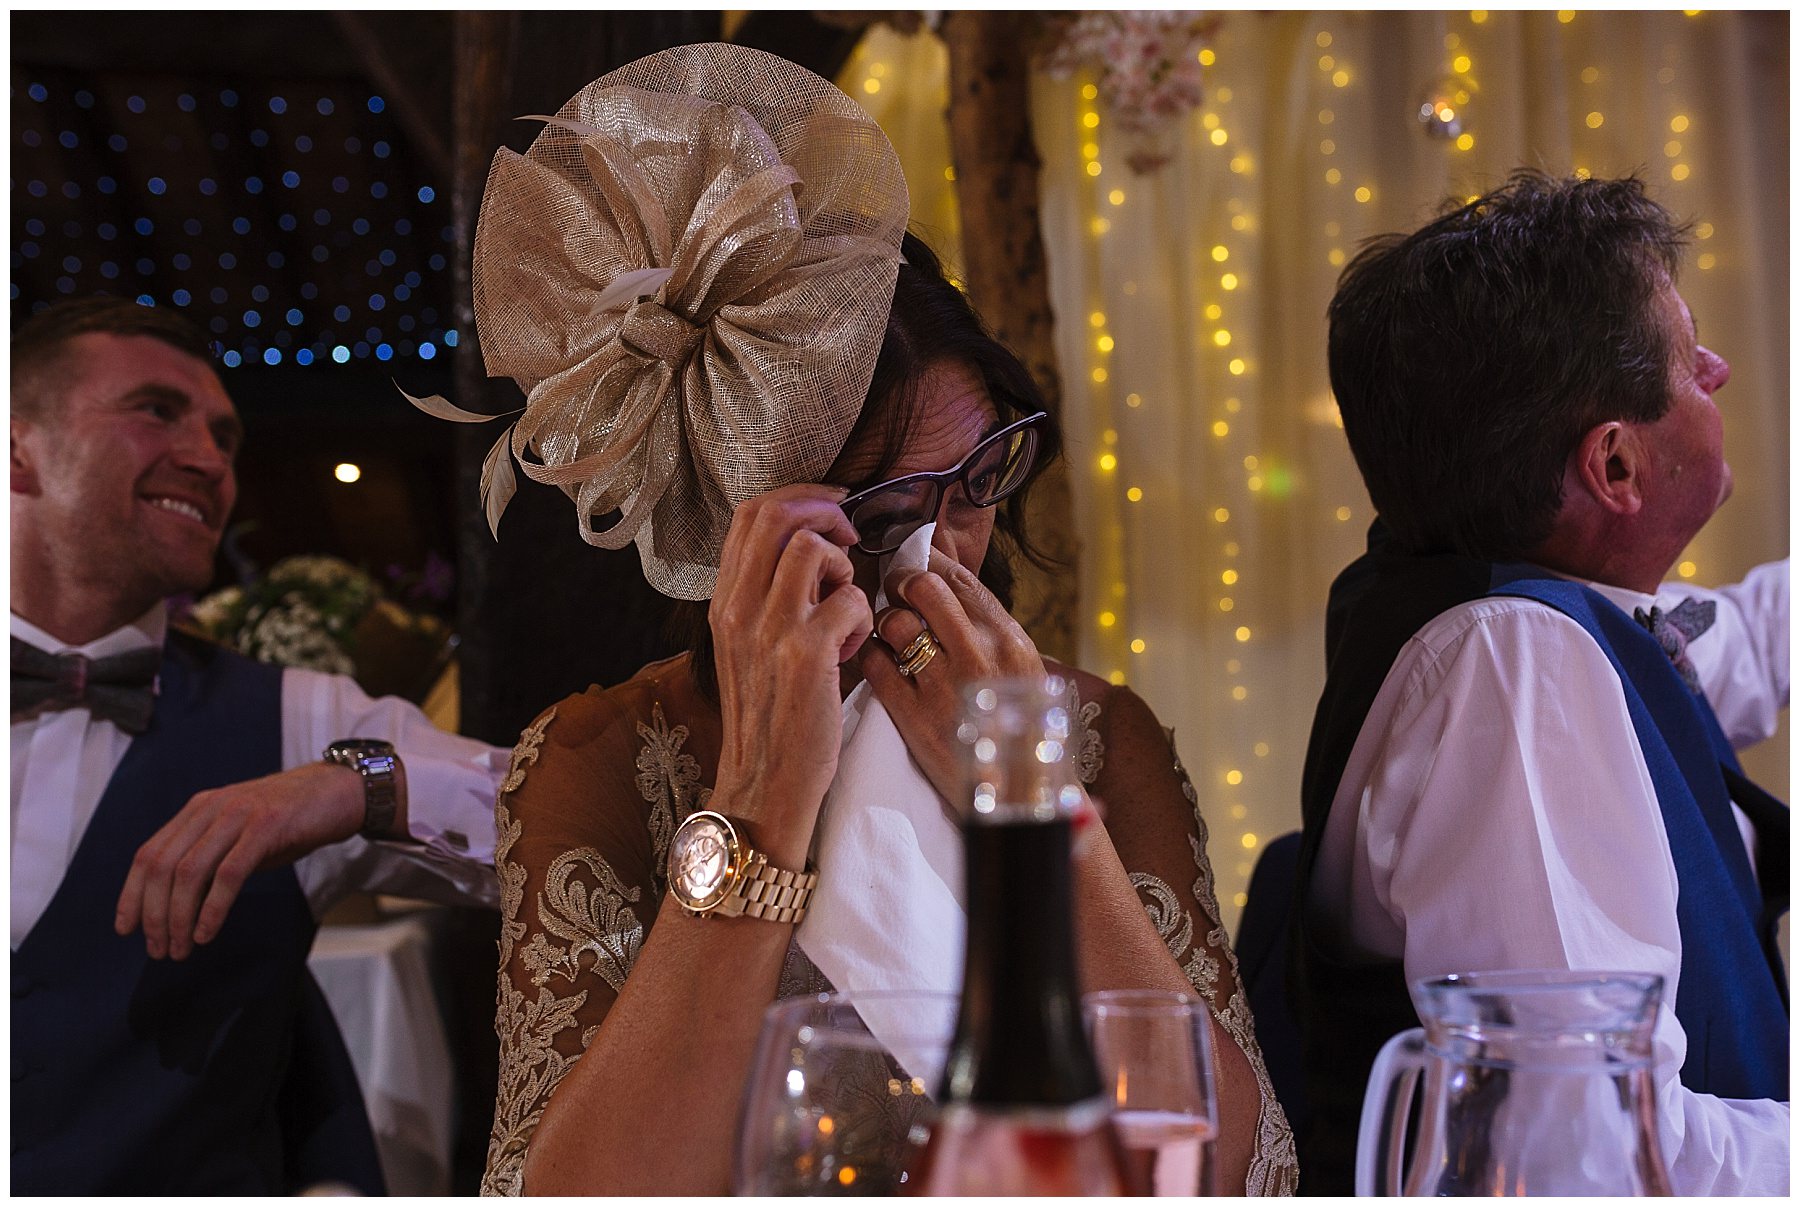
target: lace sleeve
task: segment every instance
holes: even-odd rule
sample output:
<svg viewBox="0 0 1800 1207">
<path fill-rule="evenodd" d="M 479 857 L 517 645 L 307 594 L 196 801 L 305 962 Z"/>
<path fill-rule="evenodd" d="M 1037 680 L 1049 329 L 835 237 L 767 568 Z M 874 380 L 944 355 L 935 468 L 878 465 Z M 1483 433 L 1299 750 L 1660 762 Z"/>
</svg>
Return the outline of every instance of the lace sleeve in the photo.
<svg viewBox="0 0 1800 1207">
<path fill-rule="evenodd" d="M 1208 833 L 1195 792 L 1173 748 L 1172 734 L 1162 728 L 1147 705 L 1131 692 L 1082 675 L 1080 683 L 1096 697 L 1081 707 L 1079 717 L 1086 731 L 1078 748 L 1084 779 L 1105 811 L 1106 829 L 1151 919 L 1198 994 L 1207 1000 L 1221 1028 L 1242 1048 L 1261 1092 L 1256 1142 L 1244 1193 L 1251 1195 L 1292 1195 L 1298 1186 L 1293 1136 L 1267 1074 L 1237 964 L 1220 916 L 1206 844 Z"/>
<path fill-rule="evenodd" d="M 638 750 L 645 729 L 607 696 L 594 691 L 559 703 L 522 733 L 496 802 L 496 866 L 502 889 L 495 1027 L 500 1041 L 499 1085 L 482 1194 L 519 1195 L 526 1152 L 550 1096 L 581 1056 L 626 981 L 660 901 L 654 828 L 673 816 L 681 788 L 670 776 L 640 773 L 648 746 Z"/>
</svg>

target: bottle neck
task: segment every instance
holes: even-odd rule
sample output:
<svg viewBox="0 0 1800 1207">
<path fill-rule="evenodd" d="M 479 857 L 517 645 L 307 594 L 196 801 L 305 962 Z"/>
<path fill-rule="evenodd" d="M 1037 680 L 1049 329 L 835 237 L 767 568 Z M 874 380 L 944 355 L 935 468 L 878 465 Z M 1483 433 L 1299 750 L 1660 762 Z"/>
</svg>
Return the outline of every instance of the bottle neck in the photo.
<svg viewBox="0 0 1800 1207">
<path fill-rule="evenodd" d="M 1082 1020 L 1072 915 L 1071 824 L 1066 819 L 1050 822 L 964 823 L 968 924 L 964 981 L 956 1031 L 945 1073 L 944 1101 L 990 1106 L 1064 1106 L 1093 1099 L 1102 1092 Z"/>
</svg>

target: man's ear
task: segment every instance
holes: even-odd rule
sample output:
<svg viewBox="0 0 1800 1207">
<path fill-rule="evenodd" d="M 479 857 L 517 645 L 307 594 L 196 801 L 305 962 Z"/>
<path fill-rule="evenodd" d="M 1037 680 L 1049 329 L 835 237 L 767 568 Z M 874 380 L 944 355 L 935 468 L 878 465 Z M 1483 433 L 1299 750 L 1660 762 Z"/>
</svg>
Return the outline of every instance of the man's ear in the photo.
<svg viewBox="0 0 1800 1207">
<path fill-rule="evenodd" d="M 1632 425 L 1621 421 L 1612 421 L 1598 425 L 1587 432 L 1571 455 L 1567 486 L 1581 493 L 1602 510 L 1618 516 L 1634 516 L 1642 506 L 1642 476 L 1645 466 L 1642 446 Z"/>
<path fill-rule="evenodd" d="M 11 489 L 13 493 L 33 495 L 39 493 L 38 478 L 33 459 L 25 438 L 32 425 L 15 416 L 10 418 L 11 442 Z"/>
</svg>

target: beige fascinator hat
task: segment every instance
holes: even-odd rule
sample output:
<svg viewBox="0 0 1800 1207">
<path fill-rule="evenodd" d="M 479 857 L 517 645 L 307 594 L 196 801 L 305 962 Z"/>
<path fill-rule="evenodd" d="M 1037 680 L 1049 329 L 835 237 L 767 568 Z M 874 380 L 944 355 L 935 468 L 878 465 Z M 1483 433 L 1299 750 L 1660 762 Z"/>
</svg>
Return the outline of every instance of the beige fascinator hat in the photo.
<svg viewBox="0 0 1800 1207">
<path fill-rule="evenodd" d="M 574 500 L 582 539 L 612 549 L 636 540 L 647 580 L 666 596 L 710 598 L 726 533 L 736 505 L 770 488 L 821 478 L 840 451 L 860 412 L 885 332 L 909 207 L 899 161 L 876 122 L 830 82 L 784 59 L 752 49 L 717 43 L 677 47 L 634 62 L 589 84 L 558 111 L 523 156 L 502 147 L 491 162 L 474 249 L 474 310 L 487 374 L 514 378 L 528 402 L 484 462 L 481 491 L 493 527 L 516 488 L 507 449 L 530 478 L 561 487 Z M 412 401 L 444 419 L 486 420 L 436 397 Z M 617 511 L 621 517 L 599 532 L 593 521 Z"/>
</svg>

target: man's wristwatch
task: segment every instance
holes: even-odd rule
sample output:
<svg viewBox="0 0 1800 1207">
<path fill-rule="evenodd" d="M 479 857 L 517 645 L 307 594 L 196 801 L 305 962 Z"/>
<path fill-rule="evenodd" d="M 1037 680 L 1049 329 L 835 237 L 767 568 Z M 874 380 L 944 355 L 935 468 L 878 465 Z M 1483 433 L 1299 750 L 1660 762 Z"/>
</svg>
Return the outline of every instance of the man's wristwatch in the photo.
<svg viewBox="0 0 1800 1207">
<path fill-rule="evenodd" d="M 722 814 L 707 810 L 692 813 L 675 832 L 669 848 L 668 875 L 670 890 L 683 908 L 694 915 L 745 916 L 783 923 L 801 922 L 818 879 L 815 871 L 794 872 L 770 866 L 765 856 L 749 847 L 737 825 Z"/>
<path fill-rule="evenodd" d="M 398 805 L 396 777 L 398 758 L 392 743 L 374 739 L 350 738 L 331 743 L 322 754 L 323 760 L 356 770 L 363 778 L 365 810 L 361 833 L 370 838 L 391 838 Z"/>
</svg>

